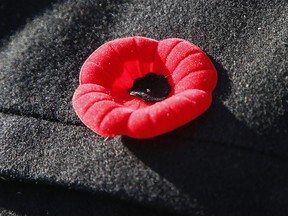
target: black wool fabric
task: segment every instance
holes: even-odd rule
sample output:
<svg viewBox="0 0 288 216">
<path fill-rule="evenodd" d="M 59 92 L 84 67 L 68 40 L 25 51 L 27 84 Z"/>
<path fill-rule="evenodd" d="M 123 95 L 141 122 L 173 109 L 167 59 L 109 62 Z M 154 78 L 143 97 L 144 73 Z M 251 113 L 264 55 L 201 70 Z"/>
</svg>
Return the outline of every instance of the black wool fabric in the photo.
<svg viewBox="0 0 288 216">
<path fill-rule="evenodd" d="M 5 0 L 0 5 L 1 16 L 0 81 L 0 212 L 4 215 L 189 215 L 218 216 L 266 215 L 283 216 L 288 214 L 288 70 L 288 3 L 284 0 L 263 1 L 191 0 L 182 1 L 124 0 L 87 0 L 37 1 L 29 0 L 30 6 L 22 10 L 21 5 Z M 72 96 L 79 83 L 79 71 L 86 58 L 103 43 L 114 39 L 129 36 L 143 36 L 159 40 L 167 38 L 182 38 L 196 44 L 208 54 L 217 69 L 219 80 L 213 95 L 213 102 L 208 111 L 193 121 L 173 131 L 155 138 L 141 140 L 120 136 L 106 140 L 83 125 L 76 115 L 71 104 Z"/>
</svg>

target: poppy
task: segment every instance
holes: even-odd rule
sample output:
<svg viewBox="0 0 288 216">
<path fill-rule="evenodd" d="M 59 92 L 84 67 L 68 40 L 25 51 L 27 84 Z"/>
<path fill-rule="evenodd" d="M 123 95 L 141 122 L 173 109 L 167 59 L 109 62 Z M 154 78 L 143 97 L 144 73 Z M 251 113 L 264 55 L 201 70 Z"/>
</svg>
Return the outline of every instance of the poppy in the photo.
<svg viewBox="0 0 288 216">
<path fill-rule="evenodd" d="M 136 138 L 150 138 L 170 131 L 194 119 L 208 109 L 212 101 L 212 93 L 217 81 L 217 75 L 215 67 L 207 56 L 200 48 L 189 42 L 182 39 L 174 38 L 165 39 L 160 41 L 143 37 L 129 37 L 110 41 L 101 46 L 88 57 L 81 69 L 80 76 L 80 84 L 73 95 L 73 106 L 78 116 L 84 124 L 98 134 L 108 137 L 119 135 L 125 135 Z"/>
</svg>

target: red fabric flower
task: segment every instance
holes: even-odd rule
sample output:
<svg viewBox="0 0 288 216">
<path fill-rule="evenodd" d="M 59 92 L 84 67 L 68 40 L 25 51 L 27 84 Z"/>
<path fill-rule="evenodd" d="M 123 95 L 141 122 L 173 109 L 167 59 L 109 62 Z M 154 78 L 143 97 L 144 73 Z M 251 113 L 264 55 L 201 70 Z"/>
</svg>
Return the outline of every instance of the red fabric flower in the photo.
<svg viewBox="0 0 288 216">
<path fill-rule="evenodd" d="M 125 135 L 136 138 L 150 138 L 168 132 L 194 119 L 205 111 L 210 106 L 212 99 L 211 94 L 217 82 L 217 74 L 215 68 L 205 53 L 195 45 L 182 39 L 172 38 L 159 41 L 143 37 L 129 37 L 111 41 L 106 43 L 93 52 L 85 62 L 80 73 L 80 84 L 73 97 L 73 105 L 77 114 L 84 124 L 98 134 L 109 137 L 119 135 Z"/>
</svg>

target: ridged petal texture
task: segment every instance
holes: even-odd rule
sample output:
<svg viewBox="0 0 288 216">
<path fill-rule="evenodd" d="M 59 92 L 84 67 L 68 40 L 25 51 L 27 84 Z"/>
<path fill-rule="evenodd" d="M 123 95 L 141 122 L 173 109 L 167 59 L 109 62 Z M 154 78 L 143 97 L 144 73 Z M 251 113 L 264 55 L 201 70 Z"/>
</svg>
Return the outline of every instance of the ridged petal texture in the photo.
<svg viewBox="0 0 288 216">
<path fill-rule="evenodd" d="M 166 39 L 159 41 L 143 37 L 129 37 L 114 40 L 106 43 L 93 52 L 83 65 L 80 74 L 80 85 L 76 90 L 73 97 L 73 105 L 77 114 L 84 124 L 98 134 L 103 136 L 110 137 L 118 135 L 125 135 L 136 138 L 148 138 L 157 136 L 170 131 L 194 119 L 207 110 L 212 101 L 212 94 L 217 82 L 217 73 L 214 66 L 206 54 L 198 47 L 193 44 L 182 39 L 174 38 Z M 135 79 L 143 77 L 150 72 L 165 76 L 173 89 L 166 99 L 155 103 L 147 102 L 129 94 L 128 89 L 132 87 Z"/>
</svg>

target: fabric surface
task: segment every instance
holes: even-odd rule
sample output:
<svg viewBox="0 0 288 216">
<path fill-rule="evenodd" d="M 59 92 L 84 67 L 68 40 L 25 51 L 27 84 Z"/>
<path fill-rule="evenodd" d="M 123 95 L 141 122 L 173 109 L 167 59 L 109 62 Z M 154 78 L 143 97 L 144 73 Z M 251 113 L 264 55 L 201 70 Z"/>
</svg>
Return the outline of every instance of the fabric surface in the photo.
<svg viewBox="0 0 288 216">
<path fill-rule="evenodd" d="M 161 215 L 174 214 L 197 215 L 287 215 L 288 183 L 288 72 L 287 49 L 288 4 L 286 0 L 264 1 L 199 1 L 164 1 L 143 0 L 131 1 L 117 0 L 93 1 L 85 0 L 47 1 L 42 4 L 29 0 L 31 6 L 22 8 L 18 1 L 4 1 L 0 4 L 1 16 L 6 19 L 1 19 L 0 78 L 0 177 L 0 209 L 3 214 L 20 215 Z M 175 37 L 182 38 L 195 44 L 207 53 L 216 67 L 219 78 L 211 107 L 199 118 L 171 132 L 152 139 L 139 140 L 127 137 L 117 137 L 107 140 L 95 134 L 83 125 L 74 112 L 71 103 L 73 93 L 79 83 L 79 71 L 85 59 L 102 44 L 113 39 L 139 35 L 158 40 Z"/>
</svg>

